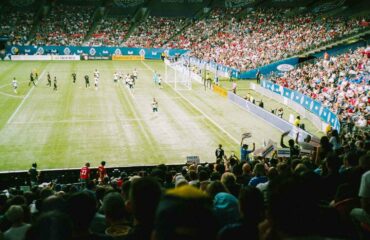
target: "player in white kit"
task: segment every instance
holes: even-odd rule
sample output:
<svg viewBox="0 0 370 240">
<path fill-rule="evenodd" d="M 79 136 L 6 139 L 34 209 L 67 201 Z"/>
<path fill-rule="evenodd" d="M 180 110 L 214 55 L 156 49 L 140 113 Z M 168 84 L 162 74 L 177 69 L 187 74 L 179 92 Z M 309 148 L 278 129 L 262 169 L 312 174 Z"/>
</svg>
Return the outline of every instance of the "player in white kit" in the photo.
<svg viewBox="0 0 370 240">
<path fill-rule="evenodd" d="M 16 95 L 17 93 L 18 83 L 15 77 L 14 77 L 12 81 L 13 90 Z"/>
</svg>

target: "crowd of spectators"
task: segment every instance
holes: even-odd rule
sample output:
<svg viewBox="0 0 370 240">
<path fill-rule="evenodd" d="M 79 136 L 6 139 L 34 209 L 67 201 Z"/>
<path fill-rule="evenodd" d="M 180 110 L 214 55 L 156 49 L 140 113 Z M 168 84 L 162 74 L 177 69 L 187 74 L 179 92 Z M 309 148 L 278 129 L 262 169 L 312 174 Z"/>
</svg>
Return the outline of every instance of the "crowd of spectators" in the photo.
<svg viewBox="0 0 370 240">
<path fill-rule="evenodd" d="M 28 12 L 24 11 L 18 11 L 13 8 L 9 8 L 1 10 L 8 12 L 5 14 L 0 14 L 0 23 L 1 21 L 0 30 L 0 36 L 6 37 L 10 38 L 8 39 L 9 44 L 18 45 L 23 45 L 29 43 L 29 37 L 32 27 L 34 19 L 34 14 L 32 11 Z"/>
<path fill-rule="evenodd" d="M 92 24 L 92 18 L 94 10 L 94 7 L 82 6 L 77 7 L 68 5 L 59 4 L 51 7 L 50 13 L 43 17 L 40 22 L 37 29 L 35 38 L 32 44 L 39 45 L 75 45 L 79 46 L 83 44 L 84 39 Z"/>
<path fill-rule="evenodd" d="M 6 239 L 64 239 L 155 239 L 159 240 L 182 239 L 236 239 L 368 239 L 370 232 L 370 134 L 359 130 L 346 135 L 345 140 L 334 131 L 323 137 L 318 145 L 312 143 L 307 137 L 302 144 L 290 138 L 288 146 L 284 146 L 284 138 L 288 133 L 282 134 L 281 145 L 290 149 L 290 157 L 283 157 L 275 154 L 270 157 L 239 158 L 234 152 L 227 156 L 221 145 L 215 152 L 215 163 L 188 164 L 179 169 L 159 164 L 155 167 L 127 172 L 116 169 L 107 172 L 104 161 L 99 167 L 96 176 L 88 163 L 80 171 L 80 183 L 70 184 L 61 184 L 56 181 L 48 183 L 37 183 L 37 164 L 33 165 L 29 172 L 32 184 L 30 191 L 22 191 L 18 188 L 11 188 L 0 193 L 0 234 Z M 310 148 L 313 152 L 307 155 L 301 150 Z"/>
<path fill-rule="evenodd" d="M 185 18 L 172 18 L 164 17 L 148 16 L 145 20 L 138 25 L 127 40 L 125 45 L 129 47 L 138 47 L 155 48 L 159 48 L 163 46 L 170 38 L 181 30 L 185 23 Z"/>
<path fill-rule="evenodd" d="M 167 45 L 168 47 L 188 49 L 192 51 L 192 55 L 200 59 L 211 61 L 243 71 L 257 68 L 277 60 L 283 59 L 303 51 L 352 33 L 358 32 L 363 27 L 358 20 L 354 19 L 336 18 L 323 18 L 310 13 L 302 15 L 289 16 L 289 10 L 273 9 L 269 9 L 257 10 L 250 12 L 245 16 L 238 16 L 238 9 L 217 9 L 212 12 L 208 18 L 198 21 L 181 34 Z"/>
<path fill-rule="evenodd" d="M 315 63 L 311 63 L 305 64 L 288 72 L 286 72 L 281 76 L 272 76 L 270 80 L 284 87 L 295 90 L 310 97 L 315 100 L 321 102 L 323 106 L 330 108 L 339 118 L 344 125 L 347 123 L 354 123 L 358 127 L 363 128 L 367 126 L 370 115 L 370 101 L 369 97 L 370 91 L 370 49 L 359 48 L 354 51 L 336 56 L 330 56 L 325 53 L 325 57 L 319 60 Z"/>
<path fill-rule="evenodd" d="M 88 41 L 86 45 L 91 46 L 120 46 L 124 40 L 127 34 L 131 24 L 129 18 L 121 17 L 117 17 L 115 18 L 111 17 L 102 19 L 100 23 Z"/>
</svg>

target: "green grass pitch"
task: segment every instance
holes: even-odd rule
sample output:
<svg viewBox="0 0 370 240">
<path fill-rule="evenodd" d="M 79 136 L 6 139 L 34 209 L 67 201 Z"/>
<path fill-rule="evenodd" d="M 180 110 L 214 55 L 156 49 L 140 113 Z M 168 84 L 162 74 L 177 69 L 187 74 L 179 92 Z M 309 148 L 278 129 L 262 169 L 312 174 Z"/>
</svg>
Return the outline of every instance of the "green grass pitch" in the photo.
<svg viewBox="0 0 370 240">
<path fill-rule="evenodd" d="M 175 91 L 172 85 L 164 84 L 164 89 L 159 89 L 152 81 L 153 69 L 165 75 L 165 67 L 161 61 L 128 61 L 124 62 L 114 61 L 35 62 L 0 62 L 0 171 L 23 170 L 29 168 L 32 162 L 37 162 L 41 169 L 70 168 L 78 168 L 88 161 L 95 167 L 103 160 L 107 161 L 107 166 L 127 166 L 184 163 L 187 155 L 199 155 L 202 162 L 211 162 L 215 160 L 214 151 L 220 142 L 228 155 L 232 150 L 239 154 L 239 141 L 242 133 L 248 131 L 253 135 L 249 142 L 256 142 L 257 148 L 266 140 L 271 139 L 278 140 L 281 132 L 210 91 L 205 91 L 201 84 L 193 83 L 193 90 Z M 138 72 L 138 79 L 134 91 L 130 91 L 123 83 L 113 84 L 113 72 L 131 73 L 135 67 Z M 40 79 L 36 87 L 28 86 L 30 72 L 36 69 L 40 73 Z M 58 91 L 46 86 L 47 71 L 58 79 Z M 93 73 L 96 68 L 101 73 L 98 91 L 94 89 Z M 153 113 L 151 107 L 153 96 L 159 101 L 159 113 Z M 10 82 L 15 76 L 19 83 L 18 95 L 14 93 Z M 85 88 L 83 77 L 87 73 L 90 77 L 91 88 Z M 77 82 L 73 84 L 71 75 L 74 70 L 77 74 Z M 169 71 L 169 78 L 173 74 Z"/>
</svg>

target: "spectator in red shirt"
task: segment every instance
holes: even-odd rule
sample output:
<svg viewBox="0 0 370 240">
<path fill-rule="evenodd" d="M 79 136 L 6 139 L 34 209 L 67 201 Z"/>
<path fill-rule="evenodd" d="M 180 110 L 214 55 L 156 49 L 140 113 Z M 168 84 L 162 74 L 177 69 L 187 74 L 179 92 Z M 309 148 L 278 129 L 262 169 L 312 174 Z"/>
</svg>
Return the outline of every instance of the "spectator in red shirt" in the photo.
<svg viewBox="0 0 370 240">
<path fill-rule="evenodd" d="M 99 183 L 103 182 L 105 177 L 107 176 L 106 167 L 105 169 L 106 162 L 104 161 L 102 161 L 100 166 L 98 168 L 98 179 Z"/>
<path fill-rule="evenodd" d="M 80 173 L 80 178 L 82 182 L 86 182 L 87 184 L 87 182 L 90 178 L 90 173 L 91 171 L 89 167 L 90 167 L 90 163 L 87 162 L 84 167 L 81 168 Z"/>
</svg>

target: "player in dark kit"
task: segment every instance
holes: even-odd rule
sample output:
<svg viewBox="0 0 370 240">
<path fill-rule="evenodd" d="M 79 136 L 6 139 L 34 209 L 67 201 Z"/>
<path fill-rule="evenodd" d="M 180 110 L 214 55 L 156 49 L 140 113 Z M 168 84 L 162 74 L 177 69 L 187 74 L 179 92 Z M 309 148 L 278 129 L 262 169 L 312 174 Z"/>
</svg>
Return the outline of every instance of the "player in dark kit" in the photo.
<svg viewBox="0 0 370 240">
<path fill-rule="evenodd" d="M 48 81 L 46 86 L 52 87 L 51 86 L 51 76 L 49 72 L 48 71 L 47 77 L 47 81 Z"/>
<path fill-rule="evenodd" d="M 76 81 L 76 73 L 72 73 L 73 83 L 77 82 Z"/>
<path fill-rule="evenodd" d="M 35 80 L 32 72 L 31 71 L 30 77 L 30 81 L 28 85 L 29 87 L 31 84 L 32 83 L 35 87 L 36 85 L 34 81 L 35 81 Z"/>
<path fill-rule="evenodd" d="M 85 77 L 85 84 L 86 88 L 89 87 L 90 87 L 89 76 L 87 75 L 85 75 L 84 79 Z"/>
<path fill-rule="evenodd" d="M 57 80 L 55 76 L 54 79 L 54 86 L 53 90 L 56 91 L 57 89 Z"/>
</svg>

